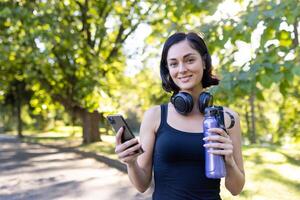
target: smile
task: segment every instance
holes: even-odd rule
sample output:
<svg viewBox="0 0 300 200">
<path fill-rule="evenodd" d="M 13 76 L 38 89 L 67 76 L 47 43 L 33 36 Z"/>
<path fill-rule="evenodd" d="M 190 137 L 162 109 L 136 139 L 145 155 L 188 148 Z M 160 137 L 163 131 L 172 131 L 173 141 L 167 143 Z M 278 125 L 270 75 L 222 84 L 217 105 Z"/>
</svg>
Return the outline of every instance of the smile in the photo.
<svg viewBox="0 0 300 200">
<path fill-rule="evenodd" d="M 178 77 L 178 79 L 182 82 L 188 82 L 192 76 L 193 75 L 189 75 L 189 76 Z"/>
</svg>

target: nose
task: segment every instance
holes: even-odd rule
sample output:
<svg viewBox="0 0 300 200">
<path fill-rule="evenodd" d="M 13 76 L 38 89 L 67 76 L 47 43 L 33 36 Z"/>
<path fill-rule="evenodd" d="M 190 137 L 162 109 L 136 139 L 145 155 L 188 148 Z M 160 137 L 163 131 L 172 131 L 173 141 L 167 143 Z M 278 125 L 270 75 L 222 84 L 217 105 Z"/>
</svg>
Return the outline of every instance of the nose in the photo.
<svg viewBox="0 0 300 200">
<path fill-rule="evenodd" d="M 183 63 L 179 63 L 179 73 L 183 73 L 187 71 L 187 69 Z"/>
</svg>

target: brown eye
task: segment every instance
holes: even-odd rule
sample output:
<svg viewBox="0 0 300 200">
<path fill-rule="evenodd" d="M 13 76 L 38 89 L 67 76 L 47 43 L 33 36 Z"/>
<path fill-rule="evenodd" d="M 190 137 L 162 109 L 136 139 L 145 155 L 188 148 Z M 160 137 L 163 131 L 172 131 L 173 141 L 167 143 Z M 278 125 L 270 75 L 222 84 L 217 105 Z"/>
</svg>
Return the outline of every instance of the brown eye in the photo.
<svg viewBox="0 0 300 200">
<path fill-rule="evenodd" d="M 191 64 L 192 63 L 196 60 L 193 58 L 189 58 L 187 61 L 187 63 Z"/>
<path fill-rule="evenodd" d="M 169 67 L 171 68 L 175 68 L 177 65 L 177 63 L 169 63 Z"/>
</svg>

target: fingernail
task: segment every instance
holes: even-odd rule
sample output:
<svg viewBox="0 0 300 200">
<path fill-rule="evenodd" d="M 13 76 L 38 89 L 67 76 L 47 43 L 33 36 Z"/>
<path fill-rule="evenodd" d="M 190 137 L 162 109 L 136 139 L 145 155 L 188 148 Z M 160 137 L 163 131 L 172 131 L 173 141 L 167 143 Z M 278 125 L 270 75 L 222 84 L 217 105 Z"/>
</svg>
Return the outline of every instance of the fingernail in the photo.
<svg viewBox="0 0 300 200">
<path fill-rule="evenodd" d="M 205 137 L 202 139 L 206 141 L 206 140 L 209 138 Z"/>
<path fill-rule="evenodd" d="M 206 147 L 209 145 L 205 144 L 202 146 Z"/>
</svg>

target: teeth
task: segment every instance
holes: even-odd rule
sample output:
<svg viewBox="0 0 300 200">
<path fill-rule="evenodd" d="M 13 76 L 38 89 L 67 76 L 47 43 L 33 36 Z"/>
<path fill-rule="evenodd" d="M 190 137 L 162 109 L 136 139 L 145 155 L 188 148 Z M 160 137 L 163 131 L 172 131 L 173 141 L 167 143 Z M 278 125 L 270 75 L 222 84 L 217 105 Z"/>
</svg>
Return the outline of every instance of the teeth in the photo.
<svg viewBox="0 0 300 200">
<path fill-rule="evenodd" d="M 187 76 L 179 78 L 182 82 L 188 82 L 191 77 L 192 76 Z"/>
<path fill-rule="evenodd" d="M 178 78 L 180 79 L 186 79 L 192 77 L 190 76 L 187 76 L 183 77 Z"/>
</svg>

